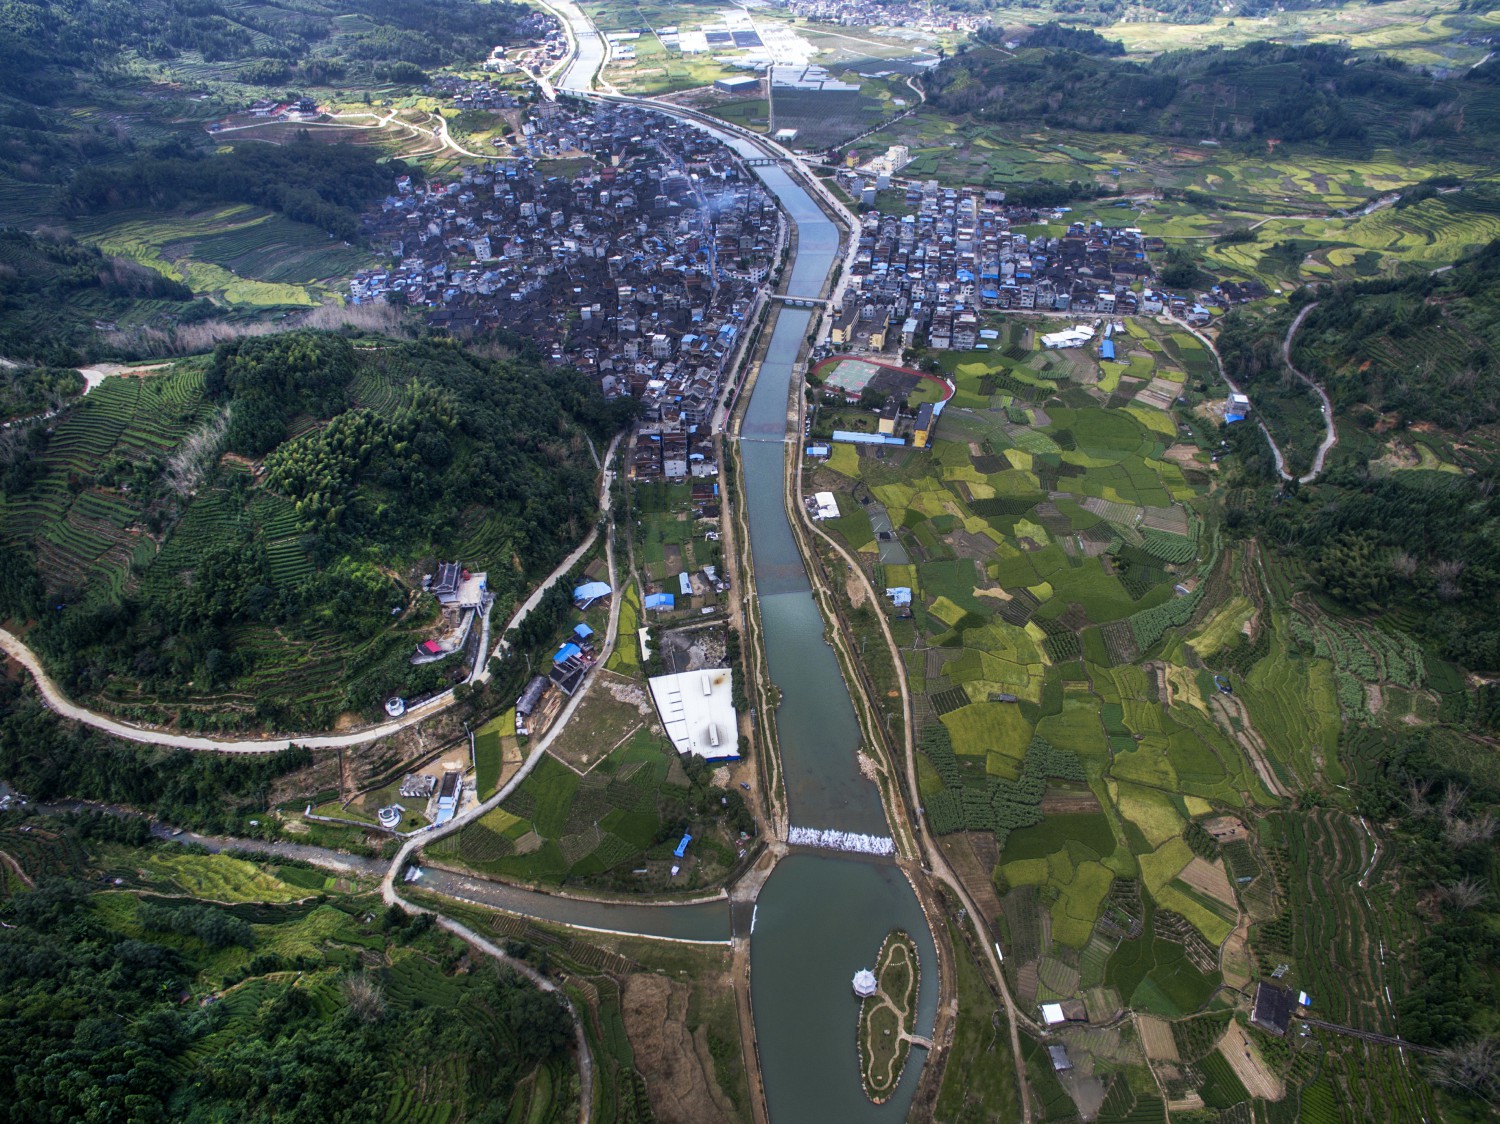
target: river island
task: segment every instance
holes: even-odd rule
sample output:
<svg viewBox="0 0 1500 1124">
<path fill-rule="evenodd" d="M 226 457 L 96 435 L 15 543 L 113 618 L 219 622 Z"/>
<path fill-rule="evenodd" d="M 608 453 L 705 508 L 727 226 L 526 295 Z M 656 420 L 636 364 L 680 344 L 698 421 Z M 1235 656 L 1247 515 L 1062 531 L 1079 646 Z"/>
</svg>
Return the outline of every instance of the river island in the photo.
<svg viewBox="0 0 1500 1124">
<path fill-rule="evenodd" d="M 917 947 L 911 936 L 902 929 L 891 929 L 879 949 L 874 972 L 863 970 L 855 976 L 854 986 L 861 999 L 857 1038 L 862 1086 L 867 1096 L 875 1104 L 883 1104 L 899 1084 L 913 1039 L 920 969 Z"/>
</svg>

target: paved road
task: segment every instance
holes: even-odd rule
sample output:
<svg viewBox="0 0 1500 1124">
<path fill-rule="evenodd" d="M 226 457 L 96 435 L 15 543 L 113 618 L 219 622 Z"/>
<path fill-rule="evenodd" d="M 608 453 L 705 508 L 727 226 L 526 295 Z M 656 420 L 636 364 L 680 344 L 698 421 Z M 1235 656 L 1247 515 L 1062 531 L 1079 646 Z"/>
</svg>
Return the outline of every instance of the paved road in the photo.
<svg viewBox="0 0 1500 1124">
<path fill-rule="evenodd" d="M 1320 386 L 1294 367 L 1290 361 L 1290 349 L 1292 338 L 1306 316 L 1318 302 L 1314 302 L 1301 311 L 1291 325 L 1283 342 L 1283 358 L 1289 368 L 1318 394 L 1322 400 L 1325 436 L 1316 453 L 1312 470 L 1297 479 L 1300 484 L 1312 483 L 1321 475 L 1327 454 L 1338 441 L 1330 401 Z M 1189 323 L 1168 314 L 1166 319 L 1198 339 L 1214 358 L 1221 379 L 1233 393 L 1243 393 L 1242 388 L 1228 376 L 1220 354 L 1213 340 Z M 1256 422 L 1272 451 L 1278 477 L 1288 482 L 1295 478 L 1285 468 L 1285 457 L 1275 439 L 1262 420 Z"/>
<path fill-rule="evenodd" d="M 570 571 L 593 546 L 599 534 L 599 524 L 595 523 L 586 537 L 532 593 L 516 610 L 500 632 L 500 638 L 492 651 L 492 656 L 500 656 L 508 643 L 505 638 L 506 634 L 519 626 L 553 585 Z M 604 454 L 600 492 L 600 519 L 606 521 L 610 520 L 614 471 L 611 466 L 622 435 L 616 434 Z M 613 536 L 606 544 L 612 589 L 614 585 Z M 486 666 L 476 674 L 474 682 L 487 682 L 490 676 L 487 660 Z M 617 596 L 612 605 L 610 628 L 614 629 L 617 622 Z M 613 639 L 612 634 L 607 645 L 612 648 Z"/>
<path fill-rule="evenodd" d="M 344 852 L 321 846 L 284 841 L 269 841 L 238 837 L 204 835 L 176 828 L 172 824 L 150 819 L 148 814 L 132 808 L 83 800 L 66 800 L 22 805 L 44 814 L 63 815 L 86 812 L 99 812 L 127 819 L 149 819 L 151 836 L 160 841 L 201 846 L 213 853 L 259 853 L 305 862 L 341 873 L 380 879 L 384 876 L 390 864 L 386 860 Z M 0 781 L 0 792 L 15 795 L 9 785 Z"/>
<path fill-rule="evenodd" d="M 360 745 L 392 734 L 431 717 L 453 703 L 451 693 L 446 693 L 410 710 L 400 719 L 349 734 L 247 739 L 212 738 L 178 733 L 130 724 L 74 704 L 50 677 L 32 651 L 22 640 L 6 630 L 0 628 L 0 650 L 18 662 L 31 674 L 46 705 L 60 715 L 126 740 L 189 750 L 241 754 L 261 754 L 278 752 L 295 745 L 311 748 L 334 748 Z"/>
<path fill-rule="evenodd" d="M 447 120 L 440 114 L 430 114 L 430 119 L 436 122 L 435 127 L 428 128 L 399 119 L 394 109 L 383 115 L 363 112 L 328 114 L 329 120 L 295 121 L 280 119 L 263 119 L 241 125 L 228 126 L 214 131 L 215 136 L 250 129 L 261 129 L 269 125 L 280 125 L 297 128 L 381 129 L 389 126 L 405 129 L 411 133 L 427 137 L 442 149 L 447 149 L 466 157 L 487 161 L 494 158 L 494 154 L 477 153 L 463 148 L 449 133 Z M 374 124 L 354 124 L 353 119 L 375 118 Z M 415 155 L 429 155 L 433 153 L 404 153 L 409 157 Z"/>
<path fill-rule="evenodd" d="M 725 893 L 705 901 L 662 903 L 594 900 L 530 890 L 480 876 L 425 866 L 418 886 L 443 896 L 482 905 L 517 915 L 599 932 L 618 933 L 691 943 L 729 945 L 731 938 L 731 904 Z"/>
<path fill-rule="evenodd" d="M 198 844 L 213 853 L 269 854 L 281 858 L 296 860 L 344 874 L 359 876 L 378 880 L 383 878 L 390 865 L 386 860 L 347 853 L 313 845 L 282 841 L 268 841 L 218 836 L 208 836 L 186 831 L 176 833 L 168 825 L 153 823 L 150 831 L 155 838 L 170 842 Z"/>
<path fill-rule="evenodd" d="M 1035 1032 L 1039 1029 L 1014 1001 L 993 938 L 983 919 L 984 915 L 921 820 L 920 812 L 910 815 L 905 801 L 897 794 L 890 804 L 892 833 L 900 840 L 914 840 L 930 875 L 946 884 L 963 904 L 980 937 L 979 943 L 993 979 L 997 982 L 1009 1025 L 1010 1041 L 1024 1124 L 1033 1120 L 1030 1090 L 1020 1036 L 1022 1023 Z M 902 749 L 909 793 L 919 793 L 914 732 L 914 708 L 907 675 L 896 676 L 902 699 L 904 740 Z M 806 528 L 823 539 L 844 561 L 849 571 L 864 587 L 864 600 L 870 604 L 878 604 L 876 591 L 867 573 L 842 545 L 809 517 L 800 505 L 791 505 L 797 508 Z M 876 614 L 894 666 L 903 667 L 903 656 L 885 613 Z M 796 492 L 801 495 L 803 458 L 795 458 Z M 816 582 L 816 570 L 809 567 L 809 577 Z M 910 878 L 917 875 L 908 867 Z M 798 411 L 806 411 L 803 402 Z"/>
<path fill-rule="evenodd" d="M 144 378 L 147 374 L 166 371 L 172 364 L 164 363 L 136 366 L 114 363 L 101 363 L 75 369 L 83 378 L 86 385 L 78 398 L 86 396 L 107 378 L 116 375 L 124 375 Z M 76 403 L 79 399 L 70 399 L 53 409 L 40 413 L 12 419 L 0 425 L 0 430 L 8 429 L 46 420 L 56 416 Z M 19 365 L 12 361 L 0 358 L 0 367 L 12 368 Z"/>
<path fill-rule="evenodd" d="M 1429 1055 L 1439 1055 L 1442 1051 L 1433 1047 L 1417 1045 L 1399 1037 L 1354 1028 L 1312 1017 L 1298 1017 L 1309 1025 L 1337 1034 L 1375 1043 L 1388 1045 Z"/>
</svg>

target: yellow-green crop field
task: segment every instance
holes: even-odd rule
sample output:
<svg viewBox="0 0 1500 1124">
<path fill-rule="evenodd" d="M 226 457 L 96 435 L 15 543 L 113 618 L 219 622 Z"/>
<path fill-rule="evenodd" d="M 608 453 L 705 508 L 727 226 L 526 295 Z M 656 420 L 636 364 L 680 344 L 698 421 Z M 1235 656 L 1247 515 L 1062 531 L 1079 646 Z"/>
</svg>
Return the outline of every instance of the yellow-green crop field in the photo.
<svg viewBox="0 0 1500 1124">
<path fill-rule="evenodd" d="M 909 561 L 883 566 L 874 553 L 861 556 L 877 588 L 901 584 L 914 590 L 910 620 L 886 606 L 918 704 L 919 786 L 929 825 L 938 836 L 994 834 L 999 854 L 988 873 L 1001 897 L 999 932 L 1020 1001 L 1080 997 L 1112 985 L 1126 1004 L 1174 1020 L 1210 1010 L 1224 945 L 1252 911 L 1272 909 L 1265 870 L 1248 850 L 1231 866 L 1204 824 L 1255 823 L 1290 804 L 1285 795 L 1342 782 L 1338 678 L 1360 666 L 1358 659 L 1320 655 L 1294 636 L 1284 584 L 1270 581 L 1261 552 L 1228 539 L 1208 498 L 1217 471 L 1208 458 L 1218 439 L 1194 415 L 1161 410 L 1138 396 L 1147 384 L 1191 388 L 1210 360 L 1195 339 L 1139 317 L 1114 335 L 1121 362 L 1100 365 L 1093 348 L 1040 356 L 1025 345 L 1047 325 L 994 317 L 1003 339 L 986 352 L 935 356 L 959 389 L 940 417 L 930 449 L 869 452 L 844 444 L 810 472 L 816 488 L 865 489 L 888 511 Z M 1413 714 L 1421 693 L 1389 683 L 1393 714 Z M 1430 222 L 1422 208 L 1413 206 L 1398 222 Z M 1387 658 L 1409 680 L 1413 662 Z M 1319 636 L 1343 636 L 1318 617 Z M 1383 210 L 1343 226 L 1383 221 Z"/>
<path fill-rule="evenodd" d="M 310 307 L 330 298 L 337 282 L 372 262 L 369 254 L 333 240 L 317 229 L 250 206 L 236 205 L 207 211 L 158 213 L 122 212 L 75 223 L 74 233 L 108 253 L 129 259 L 188 285 L 196 295 L 206 296 L 233 307 Z"/>
</svg>

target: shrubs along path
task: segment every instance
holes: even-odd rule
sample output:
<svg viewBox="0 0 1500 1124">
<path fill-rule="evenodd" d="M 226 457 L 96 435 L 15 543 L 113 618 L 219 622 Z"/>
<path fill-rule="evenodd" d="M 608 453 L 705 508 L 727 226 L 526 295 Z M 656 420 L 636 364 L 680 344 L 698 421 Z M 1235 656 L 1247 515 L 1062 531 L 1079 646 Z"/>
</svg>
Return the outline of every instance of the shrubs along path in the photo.
<svg viewBox="0 0 1500 1124">
<path fill-rule="evenodd" d="M 866 1095 L 876 1104 L 884 1103 L 898 1086 L 913 1039 L 919 982 L 919 962 L 916 945 L 910 935 L 899 929 L 893 929 L 886 937 L 879 952 L 875 971 L 877 986 L 875 993 L 862 1000 L 858 1025 L 858 1044 L 861 1078 Z"/>
</svg>

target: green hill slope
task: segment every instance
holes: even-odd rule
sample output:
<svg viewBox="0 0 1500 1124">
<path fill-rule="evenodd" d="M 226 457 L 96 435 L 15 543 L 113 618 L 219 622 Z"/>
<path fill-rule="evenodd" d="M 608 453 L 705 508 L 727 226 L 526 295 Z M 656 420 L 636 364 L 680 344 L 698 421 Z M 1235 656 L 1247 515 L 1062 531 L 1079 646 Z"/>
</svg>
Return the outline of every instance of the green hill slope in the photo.
<svg viewBox="0 0 1500 1124">
<path fill-rule="evenodd" d="M 434 634 L 436 603 L 416 590 L 439 557 L 487 572 L 500 612 L 585 535 L 595 507 L 594 469 L 586 438 L 606 439 L 621 416 L 578 376 L 539 369 L 523 361 L 485 362 L 446 345 L 353 344 L 338 336 L 295 333 L 244 340 L 151 377 L 110 379 L 52 424 L 13 446 L 0 479 L 8 612 L 41 619 L 31 639 L 68 687 L 135 716 L 208 727 L 324 725 L 345 710 L 373 712 L 389 693 L 420 694 L 452 679 L 458 658 L 414 668 L 407 660 L 415 640 Z"/>
<path fill-rule="evenodd" d="M 1050 127 L 1243 144 L 1265 153 L 1267 143 L 1317 145 L 1353 155 L 1386 146 L 1473 158 L 1476 146 L 1490 151 L 1496 142 L 1496 94 L 1489 64 L 1471 73 L 1469 80 L 1435 81 L 1424 72 L 1391 59 L 1358 57 L 1346 48 L 1329 45 L 1291 46 L 1260 42 L 1232 50 L 1211 49 L 1168 52 L 1146 63 L 1054 48 L 1007 51 L 990 42 L 952 57 L 937 67 L 931 82 L 932 104 L 949 114 L 996 122 L 1033 122 Z"/>
<path fill-rule="evenodd" d="M 487 963 L 461 969 L 465 947 L 421 917 L 383 908 L 376 894 L 326 893 L 335 883 L 316 868 L 263 864 L 146 841 L 146 822 L 97 817 L 7 817 L 0 836 L 31 888 L 7 866 L 0 887 L 0 979 L 7 997 L 1 1083 L 9 1119 L 232 1120 L 243 1122 L 337 1120 L 505 1120 L 562 1120 L 575 1115 L 570 1018 L 560 1000 Z"/>
<path fill-rule="evenodd" d="M 1400 282 L 1375 282 L 1346 285 L 1321 295 L 1296 337 L 1293 357 L 1298 366 L 1323 382 L 1339 407 L 1367 407 L 1402 426 L 1425 422 L 1462 433 L 1500 419 L 1500 240 L 1447 271 Z"/>
</svg>

